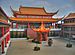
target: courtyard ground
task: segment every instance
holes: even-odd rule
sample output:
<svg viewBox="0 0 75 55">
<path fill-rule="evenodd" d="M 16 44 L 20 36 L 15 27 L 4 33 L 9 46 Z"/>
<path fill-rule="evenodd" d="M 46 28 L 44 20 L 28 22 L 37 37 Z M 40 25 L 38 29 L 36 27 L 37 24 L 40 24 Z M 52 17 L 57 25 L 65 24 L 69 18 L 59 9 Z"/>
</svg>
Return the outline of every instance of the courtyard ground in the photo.
<svg viewBox="0 0 75 55">
<path fill-rule="evenodd" d="M 53 40 L 53 45 L 50 47 L 46 45 L 47 46 L 39 45 L 41 49 L 39 50 L 41 51 L 33 51 L 33 49 L 35 45 L 36 44 L 29 41 L 31 40 L 24 40 L 26 39 L 18 40 L 11 40 L 11 46 L 8 48 L 7 55 L 75 55 L 75 44 L 73 42 L 73 46 L 74 47 L 70 48 L 65 47 L 67 43 L 67 41 L 60 39 L 56 39 L 58 38 L 54 39 Z"/>
</svg>

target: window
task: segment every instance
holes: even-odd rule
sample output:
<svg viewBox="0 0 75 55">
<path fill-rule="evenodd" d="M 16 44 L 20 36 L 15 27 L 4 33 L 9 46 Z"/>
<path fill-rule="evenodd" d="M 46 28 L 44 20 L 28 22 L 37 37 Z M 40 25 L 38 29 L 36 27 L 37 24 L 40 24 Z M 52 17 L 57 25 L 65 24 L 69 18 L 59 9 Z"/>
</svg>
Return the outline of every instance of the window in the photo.
<svg viewBox="0 0 75 55">
<path fill-rule="evenodd" d="M 69 33 L 64 33 L 64 37 L 67 38 L 69 37 Z"/>
<path fill-rule="evenodd" d="M 18 29 L 22 29 L 27 28 L 27 25 L 24 25 L 18 24 Z"/>
<path fill-rule="evenodd" d="M 13 23 L 13 28 L 16 28 L 16 23 Z"/>
<path fill-rule="evenodd" d="M 64 20 L 65 23 L 68 23 L 68 20 Z"/>
<path fill-rule="evenodd" d="M 75 31 L 75 27 L 71 27 L 73 28 L 70 30 Z"/>
</svg>

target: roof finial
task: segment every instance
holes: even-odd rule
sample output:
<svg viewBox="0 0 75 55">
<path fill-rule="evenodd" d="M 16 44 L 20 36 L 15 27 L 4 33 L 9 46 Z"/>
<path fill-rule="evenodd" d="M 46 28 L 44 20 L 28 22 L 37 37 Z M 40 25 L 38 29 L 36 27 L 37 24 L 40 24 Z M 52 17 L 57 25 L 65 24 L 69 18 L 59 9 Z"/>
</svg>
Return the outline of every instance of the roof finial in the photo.
<svg viewBox="0 0 75 55">
<path fill-rule="evenodd" d="M 11 12 L 12 11 L 13 12 L 14 11 L 10 5 Z"/>
<path fill-rule="evenodd" d="M 19 6 L 22 7 L 22 5 Z"/>
<path fill-rule="evenodd" d="M 10 8 L 13 13 L 14 13 L 16 12 L 12 9 L 11 5 Z"/>
<path fill-rule="evenodd" d="M 59 11 L 59 8 L 55 13 L 56 15 Z"/>
<path fill-rule="evenodd" d="M 65 14 L 62 18 L 62 21 L 66 16 Z"/>
</svg>

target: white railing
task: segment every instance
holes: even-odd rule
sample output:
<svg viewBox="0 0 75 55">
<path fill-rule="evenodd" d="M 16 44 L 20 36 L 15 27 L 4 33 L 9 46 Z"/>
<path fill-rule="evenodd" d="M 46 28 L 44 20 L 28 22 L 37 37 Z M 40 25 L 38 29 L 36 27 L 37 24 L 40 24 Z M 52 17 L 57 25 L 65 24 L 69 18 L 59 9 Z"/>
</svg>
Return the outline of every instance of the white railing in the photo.
<svg viewBox="0 0 75 55">
<path fill-rule="evenodd" d="M 10 29 L 10 31 L 25 31 L 25 29 Z"/>
<path fill-rule="evenodd" d="M 5 35 L 0 38 L 0 44 L 2 40 L 4 40 L 9 33 L 8 31 Z"/>
<path fill-rule="evenodd" d="M 51 28 L 50 31 L 61 31 L 61 28 Z"/>
</svg>

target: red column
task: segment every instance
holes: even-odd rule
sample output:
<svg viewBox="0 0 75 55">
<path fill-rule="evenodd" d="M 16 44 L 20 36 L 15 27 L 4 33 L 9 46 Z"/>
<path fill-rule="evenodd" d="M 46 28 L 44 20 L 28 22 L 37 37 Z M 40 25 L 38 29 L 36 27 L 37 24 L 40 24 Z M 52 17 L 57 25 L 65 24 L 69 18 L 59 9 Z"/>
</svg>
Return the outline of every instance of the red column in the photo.
<svg viewBox="0 0 75 55">
<path fill-rule="evenodd" d="M 8 35 L 8 42 L 10 39 L 10 26 L 8 29 L 9 34 Z"/>
<path fill-rule="evenodd" d="M 42 42 L 42 33 L 40 33 L 40 42 Z"/>
<path fill-rule="evenodd" d="M 1 45 L 2 43 L 2 55 L 4 52 L 4 41 L 3 39 Z M 2 27 L 2 38 L 4 35 L 4 27 Z"/>
<path fill-rule="evenodd" d="M 8 35 L 8 42 L 9 40 L 9 33 Z M 8 33 L 9 31 L 9 26 L 8 28 Z"/>
<path fill-rule="evenodd" d="M 18 24 L 16 22 L 16 28 L 18 28 Z"/>
<path fill-rule="evenodd" d="M 6 41 L 8 44 L 8 36 L 7 34 Z M 7 27 L 7 31 L 8 33 L 8 29 Z"/>
<path fill-rule="evenodd" d="M 7 38 L 5 38 L 5 47 L 7 47 Z"/>
<path fill-rule="evenodd" d="M 30 28 L 30 25 L 28 21 L 28 28 Z"/>
<path fill-rule="evenodd" d="M 45 33 L 45 39 L 47 42 L 48 38 L 48 33 Z"/>
<path fill-rule="evenodd" d="M 8 36 L 7 34 L 6 41 L 8 44 Z"/>
<path fill-rule="evenodd" d="M 11 28 L 13 28 L 13 22 L 11 22 Z"/>
<path fill-rule="evenodd" d="M 8 44 L 9 37 L 9 33 L 7 36 L 7 42 Z"/>
<path fill-rule="evenodd" d="M 9 33 L 7 36 L 7 44 L 10 39 L 10 32 L 9 27 L 7 28 Z"/>
<path fill-rule="evenodd" d="M 8 36 L 7 34 L 6 41 L 8 44 Z M 8 26 L 7 28 L 7 33 L 8 31 Z"/>
<path fill-rule="evenodd" d="M 10 39 L 10 26 L 9 28 L 9 41 Z"/>
<path fill-rule="evenodd" d="M 5 42 L 5 47 L 7 47 L 7 37 L 6 35 Z M 8 30 L 7 29 L 6 27 L 6 34 Z"/>
<path fill-rule="evenodd" d="M 1 45 L 2 43 L 2 55 L 4 52 L 4 41 L 3 39 Z"/>
</svg>

